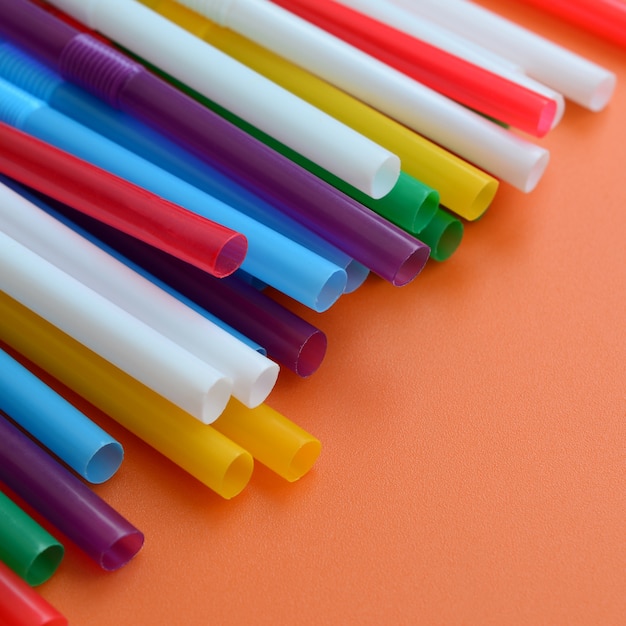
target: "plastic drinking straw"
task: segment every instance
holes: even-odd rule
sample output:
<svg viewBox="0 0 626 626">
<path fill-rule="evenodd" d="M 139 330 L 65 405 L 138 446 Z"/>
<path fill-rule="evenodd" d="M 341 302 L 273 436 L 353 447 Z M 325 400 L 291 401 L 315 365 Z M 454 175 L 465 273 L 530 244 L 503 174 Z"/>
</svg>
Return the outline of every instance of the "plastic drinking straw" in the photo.
<svg viewBox="0 0 626 626">
<path fill-rule="evenodd" d="M 398 232 L 392 246 L 385 242 L 373 251 L 369 243 L 391 235 L 385 223 L 379 224 L 363 206 L 283 156 L 262 145 L 260 149 L 255 140 L 245 133 L 233 136 L 233 125 L 219 126 L 214 123 L 213 114 L 177 90 L 169 87 L 150 73 L 144 71 L 137 97 L 143 100 L 134 104 L 125 99 L 128 108 L 148 115 L 154 125 L 156 118 L 151 113 L 158 113 L 158 126 L 165 132 L 181 137 L 188 148 L 203 158 L 220 156 L 220 167 L 237 170 L 241 182 L 282 210 L 288 209 L 292 215 L 347 254 L 395 285 L 406 284 L 421 271 L 427 251 L 412 239 L 403 239 L 403 233 Z M 61 56 L 61 74 L 72 76 L 67 58 L 74 59 L 80 68 L 91 60 L 90 71 L 97 76 L 98 66 L 112 64 L 127 76 L 130 67 L 139 68 L 120 53 L 99 41 L 77 31 L 36 6 L 19 2 L 7 4 L 0 0 L 0 9 L 5 8 L 7 24 L 0 22 L 4 35 L 14 41 L 27 25 L 31 27 L 27 34 L 19 37 L 19 44 L 29 49 L 30 38 L 42 32 L 62 37 L 53 37 L 56 46 L 69 46 L 70 53 Z M 61 33 L 43 18 L 52 19 L 57 26 L 69 28 L 70 32 Z M 248 236 L 249 245 L 247 260 L 252 256 L 251 237 L 241 228 L 236 229 Z M 257 273 L 250 271 L 254 275 L 282 291 L 286 291 Z M 35 21 L 26 19 L 34 16 L 23 7 L 38 11 Z M 44 55 L 53 64 L 58 55 L 53 55 Z M 262 150 L 262 158 L 250 159 L 250 155 L 261 156 Z M 323 306 L 308 305 L 323 311 Z M 274 280 L 285 277 L 280 274 Z M 365 230 L 370 237 L 363 236 Z"/>
<path fill-rule="evenodd" d="M 200 7 L 202 14 L 266 47 L 366 102 L 393 118 L 521 190 L 527 192 L 533 189 L 544 172 L 549 156 L 546 150 L 511 133 L 346 43 L 276 5 L 265 0 L 228 0 Z M 72 4 L 71 0 L 56 0 L 52 3 L 62 8 Z M 191 2 L 187 0 L 180 3 L 191 8 Z"/>
<path fill-rule="evenodd" d="M 275 385 L 279 369 L 275 363 L 250 348 L 179 301 L 49 215 L 9 188 L 0 185 L 0 215 L 5 233 L 84 285 L 131 315 L 232 381 L 232 394 L 251 408 L 264 401 Z"/>
<path fill-rule="evenodd" d="M 377 0 L 335 0 L 340 4 L 347 6 L 408 34 L 420 40 L 485 69 L 506 79 L 555 101 L 557 109 L 552 125 L 553 129 L 561 120 L 565 109 L 565 102 L 562 94 L 525 75 L 520 66 L 490 51 L 484 47 L 468 40 L 420 16 L 415 15 L 408 11 L 389 2 L 381 2 Z"/>
<path fill-rule="evenodd" d="M 108 363 L 10 298 L 0 294 L 0 327 L 3 338 L 22 354 L 98 407 L 177 464 L 226 498 L 232 497 L 241 491 L 249 479 L 252 469 L 252 459 L 249 454 L 211 426 L 203 426 L 178 408 Z M 222 427 L 227 420 L 235 418 L 235 412 L 244 413 L 236 419 L 248 418 L 253 421 L 263 419 L 264 411 L 246 408 L 233 399 L 223 415 Z M 82 370 L 99 379 L 99 385 L 92 385 L 86 377 L 79 375 Z M 271 440 L 279 440 L 279 434 L 266 429 Z M 232 450 L 242 452 L 233 459 Z M 303 459 L 315 460 L 308 453 Z"/>
<path fill-rule="evenodd" d="M 383 197 L 396 182 L 400 166 L 399 159 L 391 153 L 220 52 L 200 41 L 153 12 L 132 0 L 76 1 L 69 0 L 53 4 L 90 28 L 95 29 L 218 102 L 223 106 L 372 197 Z M 123 68 L 112 62 L 113 56 L 109 56 L 108 67 L 114 80 L 125 79 L 127 86 L 116 95 L 120 99 L 145 101 L 149 75 L 137 71 L 134 65 Z M 77 37 L 62 53 L 62 62 L 67 71 L 86 78 L 90 70 L 85 65 L 82 50 L 96 51 L 87 37 Z M 3 13 L 17 11 L 15 0 L 3 0 Z M 41 32 L 44 37 L 55 38 L 55 33 Z M 73 60 L 80 61 L 80 66 L 73 66 Z"/>
<path fill-rule="evenodd" d="M 110 102 L 110 94 L 102 94 L 97 79 L 100 67 L 118 63 L 120 73 L 142 72 L 141 93 L 150 91 L 150 96 L 138 102 L 118 98 L 113 104 L 134 114 L 179 142 L 195 153 L 273 204 L 284 202 L 299 210 L 316 213 L 317 207 L 334 206 L 336 202 L 343 204 L 343 196 L 331 187 L 322 185 L 317 178 L 291 161 L 283 157 L 181 93 L 117 52 L 110 49 L 100 50 L 102 44 L 93 39 L 94 47 L 81 45 L 77 53 L 81 66 L 91 67 L 92 89 Z M 72 44 L 67 41 L 80 35 L 79 31 L 23 0 L 10 5 L 10 13 L 6 15 L 7 31 L 23 47 L 36 54 L 46 62 L 72 78 L 72 71 L 64 66 L 59 51 Z M 363 268 L 350 268 L 350 289 L 354 288 L 364 276 Z M 45 33 L 47 44 L 37 45 L 41 33 Z M 82 85 L 87 77 L 82 75 L 74 78 Z M 58 51 L 49 55 L 50 49 Z M 84 42 L 86 35 L 79 39 Z"/>
<path fill-rule="evenodd" d="M 233 394 L 249 407 L 255 406 L 266 400 L 277 379 L 279 366 L 242 343 L 133 271 L 125 265 L 53 218 L 12 190 L 0 185 L 2 227 L 5 233 L 37 253 L 43 258 L 135 317 L 232 380 Z"/>
<path fill-rule="evenodd" d="M 57 210 L 53 214 L 85 236 L 91 236 L 93 242 L 115 254 L 118 250 L 125 256 L 120 258 L 123 262 L 140 266 L 149 272 L 149 280 L 157 280 L 171 286 L 201 307 L 210 311 L 264 346 L 269 356 L 301 377 L 309 377 L 320 367 L 326 352 L 327 340 L 323 332 L 251 285 L 240 280 L 233 276 L 222 279 L 217 279 L 195 268 L 138 241 L 120 232 L 66 207 L 54 205 Z M 50 212 L 50 207 L 41 206 Z M 92 232 L 100 239 L 95 239 Z"/>
<path fill-rule="evenodd" d="M 88 487 L 77 477 L 61 465 L 12 424 L 0 415 L 0 479 L 14 492 L 79 547 L 103 569 L 109 571 L 116 570 L 128 563 L 142 547 L 144 539 L 143 534 Z"/>
<path fill-rule="evenodd" d="M 172 401 L 205 423 L 213 421 L 223 410 L 231 394 L 232 382 L 222 374 L 130 314 L 0 231 L 0 263 L 3 291 L 57 326 Z"/>
<path fill-rule="evenodd" d="M 343 293 L 346 280 L 345 272 L 325 259 L 179 179 L 48 107 L 25 92 L 0 79 L 0 119 L 24 131 L 133 182 L 198 214 L 217 219 L 222 223 L 246 235 L 248 242 L 248 251 L 241 267 L 286 294 L 318 311 L 325 310 Z"/>
<path fill-rule="evenodd" d="M 626 6 L 622 0 L 552 0 L 548 2 L 541 0 L 520 0 L 527 4 L 537 7 L 605 39 L 623 46 L 626 45 Z"/>
<path fill-rule="evenodd" d="M 293 482 L 305 475 L 313 466 L 321 451 L 321 442 L 309 433 L 266 404 L 245 413 L 234 401 L 228 405 L 224 413 L 215 423 L 214 427 L 228 437 L 249 451 L 255 459 L 288 481 Z"/>
<path fill-rule="evenodd" d="M 294 189 L 294 201 L 298 197 L 300 203 L 284 204 L 277 198 L 271 201 L 278 210 L 284 211 L 303 225 L 345 252 L 384 279 L 396 286 L 402 286 L 413 280 L 422 269 L 427 258 L 427 248 L 413 236 L 383 217 L 329 185 L 337 194 L 333 202 L 324 203 L 324 194 L 303 195 L 303 189 Z M 402 190 L 397 193 L 395 188 L 375 207 L 383 213 L 399 217 L 402 213 L 405 221 L 412 226 L 423 218 L 414 211 L 424 206 L 424 188 L 420 189 L 417 207 L 407 206 L 403 201 L 411 183 L 403 178 Z M 183 86 L 184 90 L 204 105 L 219 109 L 219 113 L 272 146 L 277 152 L 302 161 L 293 151 L 256 130 L 248 124 L 208 100 L 198 93 Z M 426 190 L 426 201 L 429 213 L 436 199 L 433 190 Z M 318 167 L 307 161 L 305 166 L 312 170 Z M 401 208 L 393 205 L 398 202 L 402 203 Z M 316 176 L 320 183 L 326 183 Z"/>
<path fill-rule="evenodd" d="M 58 568 L 64 556 L 64 546 L 5 494 L 0 491 L 0 562 L 4 563 L 30 585 L 34 586 L 41 584 L 50 578 Z"/>
<path fill-rule="evenodd" d="M 472 219 L 483 213 L 491 201 L 497 188 L 497 181 L 489 175 L 348 95 L 293 64 L 229 30 L 221 28 L 174 2 L 146 2 L 166 17 L 259 72 L 366 135 L 401 155 L 403 166 L 408 173 L 439 192 L 446 206 L 467 218 Z M 48 5 L 43 5 L 46 9 L 74 23 L 68 16 Z M 218 106 L 194 94 L 196 98 L 209 106 Z M 190 90 L 179 84 L 183 91 Z"/>
<path fill-rule="evenodd" d="M 61 614 L 40 595 L 4 564 L 0 562 L 0 623 L 12 626 L 67 626 L 67 619 Z"/>
<path fill-rule="evenodd" d="M 256 342 L 247 337 L 241 333 L 178 292 L 162 281 L 151 275 L 142 268 L 124 257 L 111 248 L 98 240 L 85 230 L 80 228 L 52 207 L 60 205 L 54 200 L 43 196 L 0 174 L 0 184 L 8 187 L 55 218 L 71 228 L 103 249 L 109 254 L 121 261 L 171 295 L 175 297 L 198 313 L 219 326 L 250 347 L 261 354 L 267 356 L 266 350 Z"/>
<path fill-rule="evenodd" d="M 2 124 L 0 128 L 0 139 L 3 149 L 0 153 L 0 171 L 104 221 L 109 224 L 221 277 L 230 274 L 241 265 L 247 249 L 245 237 L 231 230 L 188 211 L 103 170 L 34 138 Z"/>
<path fill-rule="evenodd" d="M 520 64 L 528 75 L 562 93 L 567 98 L 593 111 L 599 111 L 605 107 L 614 92 L 616 80 L 615 74 L 569 50 L 482 7 L 463 0 L 393 0 L 394 3 L 426 17 L 445 27 L 486 47 L 504 57 Z"/>
<path fill-rule="evenodd" d="M 26 366 L 44 370 L 107 414 L 140 439 L 223 498 L 229 499 L 241 493 L 251 478 L 254 463 L 251 454 L 210 426 L 203 424 L 69 337 L 12 299 L 0 293 L 0 309 L 7 318 L 0 320 L 0 336 L 30 361 Z M 92 378 L 81 376 L 82 370 Z M 47 349 L 55 350 L 46 354 Z"/>
<path fill-rule="evenodd" d="M 439 192 L 442 204 L 451 210 L 467 219 L 475 219 L 484 213 L 495 195 L 498 185 L 497 181 L 489 175 L 335 87 L 275 54 L 228 29 L 223 28 L 170 0 L 161 1 L 150 1 L 149 5 L 166 17 L 262 74 L 344 122 L 350 125 L 401 156 L 403 170 Z"/>
<path fill-rule="evenodd" d="M 398 30 L 342 4 L 326 0 L 272 0 L 277 4 L 427 86 L 457 102 L 494 119 L 538 137 L 542 137 L 552 128 L 557 109 L 555 101 L 505 78 Z"/>
<path fill-rule="evenodd" d="M 63 398 L 6 353 L 0 350 L 0 408 L 32 436 L 88 481 L 94 483 L 101 483 L 109 479 L 118 469 L 123 459 L 123 448 L 117 441 Z"/>
<path fill-rule="evenodd" d="M 11 44 L 0 41 L 0 76 L 22 89 L 43 100 L 55 109 L 209 194 L 236 209 L 249 215 L 343 268 L 347 276 L 346 291 L 352 291 L 364 281 L 369 271 L 341 251 L 285 215 L 232 179 L 133 117 L 113 108 L 79 87 L 64 80 L 57 74 Z M 418 213 L 429 219 L 437 204 L 424 201 L 425 206 Z M 414 186 L 408 186 L 406 193 L 414 193 Z M 397 197 L 396 186 L 389 196 Z M 410 199 L 412 205 L 419 204 L 414 197 Z"/>
<path fill-rule="evenodd" d="M 447 260 L 457 249 L 461 242 L 464 231 L 463 223 L 456 217 L 452 215 L 443 209 L 438 209 L 437 213 L 420 233 L 419 235 L 421 239 L 428 243 L 431 250 L 431 258 L 440 262 Z"/>
</svg>

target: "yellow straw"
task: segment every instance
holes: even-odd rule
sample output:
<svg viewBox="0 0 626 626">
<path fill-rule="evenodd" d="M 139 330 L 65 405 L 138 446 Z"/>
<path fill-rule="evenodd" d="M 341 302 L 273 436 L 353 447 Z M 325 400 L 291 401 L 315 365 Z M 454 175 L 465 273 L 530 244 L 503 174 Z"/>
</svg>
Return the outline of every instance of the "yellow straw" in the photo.
<svg viewBox="0 0 626 626">
<path fill-rule="evenodd" d="M 0 293 L 0 336 L 7 344 L 100 409 L 141 439 L 223 497 L 229 499 L 241 492 L 249 481 L 253 468 L 253 459 L 249 453 L 212 427 L 205 425 L 94 353 L 7 295 Z"/>
<path fill-rule="evenodd" d="M 307 71 L 232 31 L 221 27 L 172 0 L 139 0 L 144 4 L 183 28 L 234 58 L 398 155 L 402 163 L 402 169 L 424 184 L 438 191 L 442 205 L 467 220 L 475 220 L 483 214 L 493 199 L 498 187 L 498 181 L 493 177 L 421 136 L 376 110 Z"/>
<path fill-rule="evenodd" d="M 311 469 L 322 449 L 319 440 L 266 404 L 249 409 L 232 397 L 221 417 L 210 426 L 205 425 L 94 353 L 4 293 L 0 297 L 0 337 L 17 351 L 65 384 L 224 498 L 230 498 L 238 494 L 249 481 L 253 466 L 252 457 L 290 482 L 299 479 Z"/>
<path fill-rule="evenodd" d="M 265 403 L 253 409 L 243 410 L 238 405 L 231 402 L 223 413 L 212 426 L 250 452 L 254 458 L 287 480 L 292 482 L 300 478 L 311 469 L 321 451 L 321 442 Z"/>
</svg>

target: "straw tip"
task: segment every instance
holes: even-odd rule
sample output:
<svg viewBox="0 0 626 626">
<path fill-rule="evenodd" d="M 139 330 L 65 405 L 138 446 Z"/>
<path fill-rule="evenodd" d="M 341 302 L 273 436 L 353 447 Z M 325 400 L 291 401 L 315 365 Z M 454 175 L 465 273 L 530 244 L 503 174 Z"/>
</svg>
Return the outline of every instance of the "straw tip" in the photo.
<svg viewBox="0 0 626 626">
<path fill-rule="evenodd" d="M 144 534 L 140 531 L 136 529 L 128 532 L 123 535 L 103 552 L 100 559 L 101 568 L 107 571 L 114 571 L 119 569 L 124 566 L 137 555 L 143 546 L 144 542 Z"/>
<path fill-rule="evenodd" d="M 374 199 L 380 199 L 390 193 L 398 181 L 401 169 L 401 162 L 398 156 L 390 153 L 382 162 L 374 174 L 367 189 L 363 190 Z"/>
<path fill-rule="evenodd" d="M 234 233 L 226 242 L 220 250 L 215 260 L 214 266 L 211 273 L 218 278 L 223 278 L 230 275 L 240 268 L 246 256 L 248 248 L 248 242 L 245 236 L 239 233 Z"/>
<path fill-rule="evenodd" d="M 314 438 L 312 438 L 303 444 L 297 451 L 292 459 L 290 464 L 287 470 L 284 474 L 284 478 L 290 482 L 294 482 L 298 480 L 311 470 L 318 458 L 321 452 L 321 442 Z"/>
<path fill-rule="evenodd" d="M 422 245 L 415 246 L 414 250 L 408 256 L 398 268 L 395 274 L 392 278 L 391 282 L 395 287 L 405 286 L 417 277 L 424 268 L 430 256 L 431 251 L 428 245 L 418 242 Z"/>
<path fill-rule="evenodd" d="M 100 484 L 110 479 L 117 471 L 121 465 L 124 457 L 124 449 L 120 443 L 114 441 L 102 445 L 90 458 L 84 471 L 84 476 L 86 480 L 93 484 Z"/>
<path fill-rule="evenodd" d="M 327 337 L 321 330 L 317 329 L 310 334 L 302 344 L 299 351 L 295 365 L 295 373 L 302 378 L 307 378 L 313 374 L 320 366 L 325 356 L 327 348 Z"/>
<path fill-rule="evenodd" d="M 599 80 L 595 88 L 591 94 L 587 106 L 592 112 L 598 112 L 602 110 L 607 106 L 611 99 L 615 90 L 617 82 L 617 78 L 615 74 L 607 71 L 602 80 Z"/>
<path fill-rule="evenodd" d="M 248 484 L 251 478 L 254 467 L 254 461 L 252 456 L 249 452 L 242 450 L 233 460 L 230 464 L 222 479 L 222 481 L 218 491 L 219 495 L 225 499 L 231 499 L 241 493 Z"/>
</svg>

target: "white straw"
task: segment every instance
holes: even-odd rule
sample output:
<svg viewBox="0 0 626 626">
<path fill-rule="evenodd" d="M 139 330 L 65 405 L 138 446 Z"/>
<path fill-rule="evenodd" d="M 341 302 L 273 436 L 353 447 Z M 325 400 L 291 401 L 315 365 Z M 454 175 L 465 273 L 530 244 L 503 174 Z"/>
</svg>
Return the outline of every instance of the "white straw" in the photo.
<svg viewBox="0 0 626 626">
<path fill-rule="evenodd" d="M 612 96 L 616 82 L 615 74 L 569 50 L 550 41 L 486 9 L 466 0 L 391 0 L 395 5 L 404 7 L 419 15 L 424 16 L 452 31 L 491 50 L 497 54 L 521 65 L 529 76 L 545 84 L 576 103 L 593 111 L 598 111 L 604 108 Z"/>
<path fill-rule="evenodd" d="M 334 0 L 337 2 L 425 42 L 528 89 L 555 101 L 557 108 L 552 129 L 561 121 L 565 110 L 565 102 L 562 94 L 527 76 L 520 65 L 502 57 L 484 47 L 461 36 L 420 15 L 419 16 L 406 9 L 381 0 Z"/>
<path fill-rule="evenodd" d="M 385 196 L 396 184 L 400 171 L 400 161 L 398 157 L 369 139 L 193 35 L 155 12 L 133 0 L 53 0 L 53 4 L 89 27 L 99 31 L 152 64 L 355 187 L 374 198 Z"/>
<path fill-rule="evenodd" d="M 333 84 L 483 169 L 524 191 L 529 191 L 535 187 L 547 165 L 549 155 L 547 151 L 511 133 L 463 107 L 319 28 L 266 0 L 238 0 L 222 2 L 218 0 L 206 3 L 187 0 L 181 3 L 195 8 L 206 16 L 284 57 Z M 70 0 L 55 0 L 55 4 L 64 5 Z"/>
<path fill-rule="evenodd" d="M 204 362 L 208 364 L 223 376 L 232 380 L 232 394 L 248 407 L 255 407 L 265 400 L 273 388 L 278 376 L 279 369 L 276 363 L 249 347 L 160 288 L 5 186 L 0 184 L 0 220 L 5 233 L 43 258 L 152 328 Z"/>
<path fill-rule="evenodd" d="M 205 423 L 213 421 L 223 410 L 230 397 L 232 382 L 213 368 L 69 275 L 4 233 L 0 231 L 0 271 L 3 292 L 133 377 Z"/>
</svg>

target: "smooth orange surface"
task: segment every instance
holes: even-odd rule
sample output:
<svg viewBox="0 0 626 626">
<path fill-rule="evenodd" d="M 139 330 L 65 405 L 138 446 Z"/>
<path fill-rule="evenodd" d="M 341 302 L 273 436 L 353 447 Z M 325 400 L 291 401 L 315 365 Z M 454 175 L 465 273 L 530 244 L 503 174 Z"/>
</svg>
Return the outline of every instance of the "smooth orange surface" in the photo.
<svg viewBox="0 0 626 626">
<path fill-rule="evenodd" d="M 127 567 L 113 574 L 101 573 L 71 545 L 57 574 L 38 590 L 77 626 L 337 625 L 518 626 L 609 626 L 626 624 L 626 52 L 522 5 L 482 2 L 619 73 L 619 86 L 610 107 L 596 115 L 569 103 L 563 123 L 542 141 L 553 153 L 544 179 L 530 196 L 503 185 L 484 218 L 469 225 L 457 254 L 443 264 L 430 266 L 408 287 L 394 288 L 374 278 L 321 316 L 298 309 L 328 333 L 329 353 L 318 373 L 304 381 L 284 371 L 268 403 L 323 441 L 323 451 L 313 471 L 292 485 L 258 465 L 247 489 L 230 502 L 221 499 L 100 414 L 91 412 L 126 446 L 126 459 L 118 475 L 96 491 L 146 533 L 145 548 Z"/>
</svg>

